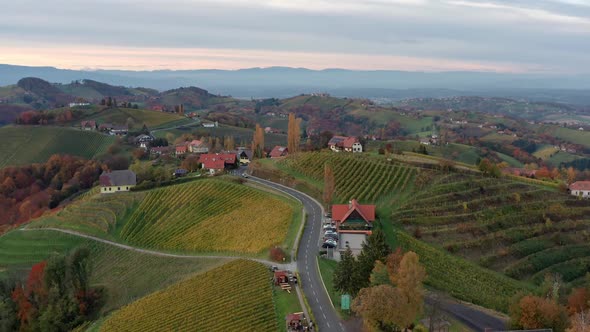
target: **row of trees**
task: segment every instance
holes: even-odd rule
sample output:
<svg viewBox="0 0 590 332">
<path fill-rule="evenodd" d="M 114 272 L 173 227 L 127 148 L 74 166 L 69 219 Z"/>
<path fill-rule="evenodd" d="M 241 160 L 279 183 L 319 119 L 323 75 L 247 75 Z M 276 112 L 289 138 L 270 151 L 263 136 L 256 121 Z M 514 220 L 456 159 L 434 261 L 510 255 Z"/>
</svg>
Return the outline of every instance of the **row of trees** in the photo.
<svg viewBox="0 0 590 332">
<path fill-rule="evenodd" d="M 344 294 L 348 294 L 355 297 L 350 308 L 362 317 L 366 328 L 373 331 L 398 331 L 410 326 L 422 310 L 424 293 L 422 284 L 426 276 L 425 270 L 419 262 L 418 255 L 413 252 L 404 253 L 398 248 L 394 253 L 386 243 L 384 233 L 378 229 L 367 238 L 357 259 L 349 248 L 343 253 L 334 273 L 334 288 Z"/>
<path fill-rule="evenodd" d="M 0 225 L 18 224 L 24 222 L 33 217 L 38 216 L 48 209 L 54 208 L 67 197 L 81 190 L 91 188 L 98 178 L 102 170 L 102 164 L 98 161 L 63 155 L 52 155 L 47 162 L 17 167 L 7 167 L 0 170 Z"/>
<path fill-rule="evenodd" d="M 583 332 L 590 331 L 590 278 L 588 275 L 584 286 L 572 289 L 569 294 L 560 275 L 556 274 L 548 274 L 539 289 L 538 294 L 520 294 L 515 297 L 513 303 L 510 308 L 510 327 L 514 329 L 546 329 L 550 328 L 557 332 L 565 331 L 570 332 Z"/>
<path fill-rule="evenodd" d="M 56 255 L 45 261 L 35 264 L 31 269 L 25 283 L 15 282 L 5 279 L 0 288 L 0 330 L 5 331 L 69 331 L 86 321 L 90 320 L 100 307 L 102 296 L 102 289 L 90 288 L 89 281 L 91 265 L 89 261 L 90 251 L 86 248 L 77 248 L 67 255 Z"/>
</svg>

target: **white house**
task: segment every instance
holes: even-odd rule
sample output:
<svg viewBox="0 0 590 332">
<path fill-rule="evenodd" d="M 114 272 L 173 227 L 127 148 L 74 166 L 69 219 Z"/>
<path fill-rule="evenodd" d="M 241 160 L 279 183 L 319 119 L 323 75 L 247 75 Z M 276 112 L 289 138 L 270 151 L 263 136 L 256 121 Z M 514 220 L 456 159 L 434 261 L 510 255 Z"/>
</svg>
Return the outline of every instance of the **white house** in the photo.
<svg viewBox="0 0 590 332">
<path fill-rule="evenodd" d="M 347 152 L 360 153 L 363 151 L 362 146 L 359 141 L 358 138 L 354 137 L 337 136 L 333 136 L 328 143 L 328 146 L 332 151 L 337 152 L 343 151 Z"/>
<path fill-rule="evenodd" d="M 100 192 L 104 194 L 107 193 L 124 192 L 129 190 L 136 185 L 136 177 L 135 173 L 129 170 L 117 170 L 115 171 L 103 172 L 99 179 L 101 189 Z"/>
<path fill-rule="evenodd" d="M 200 140 L 194 140 L 189 143 L 189 151 L 193 153 L 208 153 L 209 151 L 207 144 Z"/>
<path fill-rule="evenodd" d="M 570 192 L 573 196 L 586 198 L 590 198 L 590 181 L 579 181 L 572 183 L 569 187 Z"/>
</svg>

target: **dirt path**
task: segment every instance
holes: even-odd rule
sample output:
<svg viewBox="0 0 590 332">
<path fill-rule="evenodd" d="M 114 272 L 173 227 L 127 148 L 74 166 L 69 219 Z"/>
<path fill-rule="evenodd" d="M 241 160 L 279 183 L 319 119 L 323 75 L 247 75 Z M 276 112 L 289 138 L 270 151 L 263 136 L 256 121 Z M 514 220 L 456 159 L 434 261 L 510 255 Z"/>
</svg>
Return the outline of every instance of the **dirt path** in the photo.
<svg viewBox="0 0 590 332">
<path fill-rule="evenodd" d="M 292 264 L 280 264 L 266 260 L 248 257 L 240 256 L 214 255 L 187 255 L 170 253 L 147 249 L 144 249 L 127 245 L 96 237 L 78 232 L 70 230 L 55 228 L 28 228 L 24 227 L 19 229 L 19 231 L 54 231 L 88 239 L 110 245 L 128 250 L 161 257 L 168 257 L 192 259 L 204 258 L 209 259 L 216 259 L 220 258 L 227 259 L 245 259 L 255 261 L 270 266 L 276 266 L 281 269 L 293 269 Z"/>
</svg>

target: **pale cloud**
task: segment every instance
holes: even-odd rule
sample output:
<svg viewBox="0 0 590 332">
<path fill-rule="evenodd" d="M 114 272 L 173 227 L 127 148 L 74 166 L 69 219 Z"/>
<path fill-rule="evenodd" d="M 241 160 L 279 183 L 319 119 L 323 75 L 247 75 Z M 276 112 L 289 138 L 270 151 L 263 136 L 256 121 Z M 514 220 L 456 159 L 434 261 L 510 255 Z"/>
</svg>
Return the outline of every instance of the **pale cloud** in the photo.
<svg viewBox="0 0 590 332">
<path fill-rule="evenodd" d="M 452 70 L 531 71 L 575 73 L 583 71 L 590 72 L 590 2 L 578 0 L 311 0 L 160 0 L 147 2 L 142 0 L 44 0 L 21 0 L 4 3 L 0 12 L 0 62 L 33 63 L 71 68 L 77 67 L 108 68 L 120 67 L 137 68 L 241 68 L 253 66 L 297 66 L 314 68 L 337 67 L 356 69 L 386 69 L 419 70 Z"/>
</svg>

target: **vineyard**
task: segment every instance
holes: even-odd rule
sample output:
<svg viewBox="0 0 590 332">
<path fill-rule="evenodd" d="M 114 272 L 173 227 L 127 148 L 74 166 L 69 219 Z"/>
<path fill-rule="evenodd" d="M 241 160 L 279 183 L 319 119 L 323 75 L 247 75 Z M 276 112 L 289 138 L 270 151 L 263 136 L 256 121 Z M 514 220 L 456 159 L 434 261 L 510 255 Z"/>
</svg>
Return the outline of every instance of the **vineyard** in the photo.
<svg viewBox="0 0 590 332">
<path fill-rule="evenodd" d="M 117 193 L 106 195 L 100 194 L 95 190 L 84 194 L 79 197 L 72 203 L 56 214 L 36 221 L 29 226 L 35 228 L 53 227 L 69 229 L 97 236 L 102 236 L 113 232 L 129 210 L 134 206 L 143 198 L 144 193 Z"/>
<path fill-rule="evenodd" d="M 101 326 L 101 331 L 261 331 L 279 331 L 279 324 L 276 320 L 272 294 L 272 287 L 268 270 L 264 265 L 251 261 L 237 260 L 173 285 L 163 290 L 151 294 L 113 313 Z"/>
<path fill-rule="evenodd" d="M 295 172 L 316 181 L 323 181 L 325 163 L 332 165 L 334 173 L 336 201 L 346 202 L 354 197 L 362 202 L 374 202 L 406 190 L 411 186 L 416 173 L 416 168 L 397 163 L 392 163 L 383 158 L 373 157 L 366 155 L 326 152 L 313 152 L 292 156 L 282 161 L 282 167 Z"/>
<path fill-rule="evenodd" d="M 170 122 L 176 122 L 180 120 L 186 120 L 186 118 L 177 114 L 147 110 L 124 108 L 111 108 L 97 113 L 83 120 L 96 120 L 99 124 L 105 122 L 123 125 L 127 123 L 128 119 L 132 119 L 138 129 L 145 125 L 150 128 L 163 125 Z"/>
<path fill-rule="evenodd" d="M 221 180 L 202 180 L 194 182 L 148 191 L 145 197 L 130 216 L 120 232 L 121 238 L 132 244 L 144 247 L 177 251 L 234 252 L 258 254 L 274 245 L 284 243 L 287 237 L 287 232 L 295 215 L 294 202 L 247 186 Z"/>
<path fill-rule="evenodd" d="M 14 166 L 47 161 L 52 154 L 68 154 L 83 157 L 89 159 L 104 152 L 114 141 L 113 137 L 107 136 L 94 132 L 89 132 L 73 129 L 53 127 L 2 127 L 0 130 L 0 135 L 3 139 L 3 143 L 0 147 L 0 168 L 8 166 Z"/>
<path fill-rule="evenodd" d="M 502 179 L 495 179 L 463 174 L 439 175 L 428 181 L 428 185 L 394 210 L 392 220 L 402 225 L 414 236 L 485 267 L 519 280 L 540 284 L 546 272 L 559 272 L 566 282 L 576 283 L 581 282 L 590 265 L 590 204 L 548 187 Z"/>
</svg>

